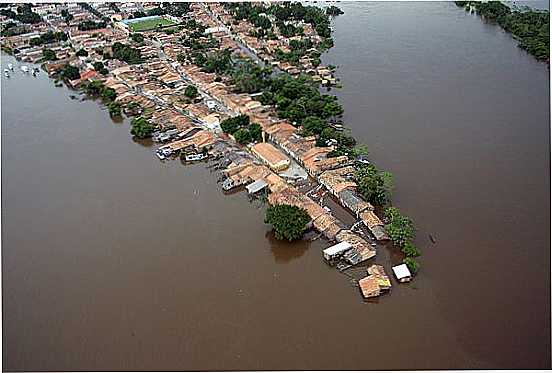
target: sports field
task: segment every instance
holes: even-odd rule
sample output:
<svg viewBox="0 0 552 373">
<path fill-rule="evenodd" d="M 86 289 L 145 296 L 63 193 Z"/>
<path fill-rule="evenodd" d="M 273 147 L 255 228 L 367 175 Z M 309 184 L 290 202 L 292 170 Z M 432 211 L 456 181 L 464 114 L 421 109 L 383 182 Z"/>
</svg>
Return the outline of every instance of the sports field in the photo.
<svg viewBox="0 0 552 373">
<path fill-rule="evenodd" d="M 141 20 L 136 22 L 128 23 L 128 25 L 132 31 L 137 32 L 150 30 L 154 29 L 160 25 L 163 26 L 168 26 L 176 24 L 168 19 L 162 18 L 156 18 L 154 19 L 149 19 Z"/>
</svg>

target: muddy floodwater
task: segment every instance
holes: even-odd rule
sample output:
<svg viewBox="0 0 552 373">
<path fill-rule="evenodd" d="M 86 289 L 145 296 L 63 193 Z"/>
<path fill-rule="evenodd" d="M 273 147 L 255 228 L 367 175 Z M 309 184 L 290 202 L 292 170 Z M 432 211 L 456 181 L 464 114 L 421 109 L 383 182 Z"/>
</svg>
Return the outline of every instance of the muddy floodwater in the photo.
<svg viewBox="0 0 552 373">
<path fill-rule="evenodd" d="M 17 72 L 2 81 L 2 243 L 3 365 L 5 370 L 239 370 L 515 368 L 550 368 L 549 69 L 518 48 L 508 34 L 449 3 L 339 3 L 346 13 L 335 20 L 335 47 L 322 59 L 337 66 L 344 88 L 335 91 L 346 109 L 345 118 L 358 140 L 369 145 L 373 162 L 395 174 L 395 202 L 419 227 L 417 242 L 423 252 L 421 272 L 412 285 L 395 285 L 390 294 L 368 304 L 345 276 L 323 263 L 320 251 L 328 244 L 321 240 L 288 244 L 275 240 L 263 222 L 264 206 L 249 202 L 245 192 L 223 195 L 213 174 L 202 164 L 184 166 L 178 161 L 162 163 L 155 157 L 150 144 L 132 141 L 128 121 L 114 122 L 97 102 L 69 98 L 75 92 L 57 87 L 42 72 L 37 78 Z M 380 247 L 376 261 L 388 267 L 394 253 Z M 2 54 L 2 64 L 15 63 L 13 58 Z"/>
</svg>

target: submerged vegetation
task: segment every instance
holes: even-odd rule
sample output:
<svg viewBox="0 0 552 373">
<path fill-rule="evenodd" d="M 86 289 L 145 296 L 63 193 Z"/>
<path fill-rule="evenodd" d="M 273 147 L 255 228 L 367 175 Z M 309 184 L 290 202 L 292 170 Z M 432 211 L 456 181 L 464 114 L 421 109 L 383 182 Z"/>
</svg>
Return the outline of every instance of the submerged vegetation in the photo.
<svg viewBox="0 0 552 373">
<path fill-rule="evenodd" d="M 519 43 L 519 47 L 525 50 L 539 60 L 544 61 L 549 61 L 549 45 L 550 41 L 549 32 L 549 12 L 545 11 L 529 9 L 512 9 L 506 5 L 499 1 L 479 2 L 481 1 L 455 1 L 457 6 L 466 8 L 466 10 L 474 9 L 480 15 L 487 19 L 495 21 L 506 31 L 512 34 Z"/>
<path fill-rule="evenodd" d="M 269 206 L 266 212 L 265 223 L 272 225 L 276 238 L 281 240 L 285 239 L 289 241 L 300 239 L 305 231 L 310 220 L 310 218 L 306 210 L 303 209 L 296 206 L 281 204 L 283 205 L 277 205 Z"/>
<path fill-rule="evenodd" d="M 136 137 L 140 139 L 144 139 L 150 137 L 156 128 L 147 120 L 143 117 L 136 117 L 131 120 L 131 128 L 130 133 Z"/>
<path fill-rule="evenodd" d="M 413 258 L 421 255 L 420 251 L 412 242 L 415 237 L 415 228 L 411 219 L 401 214 L 397 208 L 393 207 L 387 207 L 384 212 L 386 224 L 385 228 L 391 240 L 395 246 L 399 247 L 405 256 L 404 263 L 409 267 L 410 271 L 414 273 L 418 271 L 419 265 Z"/>
</svg>

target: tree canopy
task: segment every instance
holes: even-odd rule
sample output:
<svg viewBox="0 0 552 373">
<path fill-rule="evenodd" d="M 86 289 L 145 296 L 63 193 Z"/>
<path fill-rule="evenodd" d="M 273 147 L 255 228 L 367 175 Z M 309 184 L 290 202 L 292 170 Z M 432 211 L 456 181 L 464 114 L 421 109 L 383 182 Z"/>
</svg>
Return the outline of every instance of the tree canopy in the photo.
<svg viewBox="0 0 552 373">
<path fill-rule="evenodd" d="M 53 50 L 45 48 L 45 49 L 42 50 L 42 52 L 44 60 L 52 61 L 57 59 L 56 54 Z"/>
<path fill-rule="evenodd" d="M 358 185 L 358 190 L 363 197 L 365 199 L 371 203 L 378 205 L 385 205 L 390 202 L 393 183 L 392 175 L 388 172 L 378 170 L 374 164 L 363 164 L 361 165 L 357 165 L 355 169 L 355 180 Z"/>
<path fill-rule="evenodd" d="M 281 204 L 283 205 L 277 205 L 269 206 L 266 212 L 265 223 L 272 225 L 277 239 L 292 241 L 298 239 L 300 239 L 305 231 L 310 218 L 306 210 L 303 209 L 296 206 Z"/>
<path fill-rule="evenodd" d="M 525 50 L 539 60 L 549 60 L 549 12 L 545 11 L 529 9 L 521 10 L 517 9 L 513 9 L 499 1 L 490 1 L 486 2 L 474 1 L 455 1 L 456 5 L 468 9 L 472 6 L 475 8 L 476 12 L 485 18 L 496 21 L 504 30 L 512 34 L 518 41 L 521 48 Z"/>
<path fill-rule="evenodd" d="M 80 73 L 78 68 L 74 66 L 67 64 L 61 69 L 60 74 L 61 77 L 70 80 L 80 79 Z"/>
<path fill-rule="evenodd" d="M 131 120 L 131 128 L 130 133 L 138 138 L 142 139 L 150 137 L 155 129 L 156 128 L 143 117 L 136 117 Z"/>
<path fill-rule="evenodd" d="M 143 59 L 140 50 L 127 45 L 123 44 L 119 42 L 115 42 L 112 47 L 113 54 L 113 58 L 126 62 L 130 64 L 135 64 L 142 63 Z"/>
<path fill-rule="evenodd" d="M 194 85 L 191 85 L 187 86 L 184 92 L 184 95 L 192 99 L 196 98 L 198 95 L 199 94 L 197 89 Z"/>
</svg>

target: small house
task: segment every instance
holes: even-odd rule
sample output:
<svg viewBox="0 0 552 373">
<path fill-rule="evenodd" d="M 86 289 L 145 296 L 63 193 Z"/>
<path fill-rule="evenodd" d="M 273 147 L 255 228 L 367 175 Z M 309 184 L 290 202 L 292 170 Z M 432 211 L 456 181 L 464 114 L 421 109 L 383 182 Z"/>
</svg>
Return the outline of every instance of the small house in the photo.
<svg viewBox="0 0 552 373">
<path fill-rule="evenodd" d="M 352 245 L 348 242 L 344 241 L 337 244 L 323 250 L 323 255 L 326 260 L 331 260 L 336 258 L 352 248 Z"/>
<path fill-rule="evenodd" d="M 402 283 L 411 281 L 412 276 L 410 271 L 407 265 L 403 263 L 397 266 L 392 267 L 392 269 L 398 281 Z"/>
</svg>

